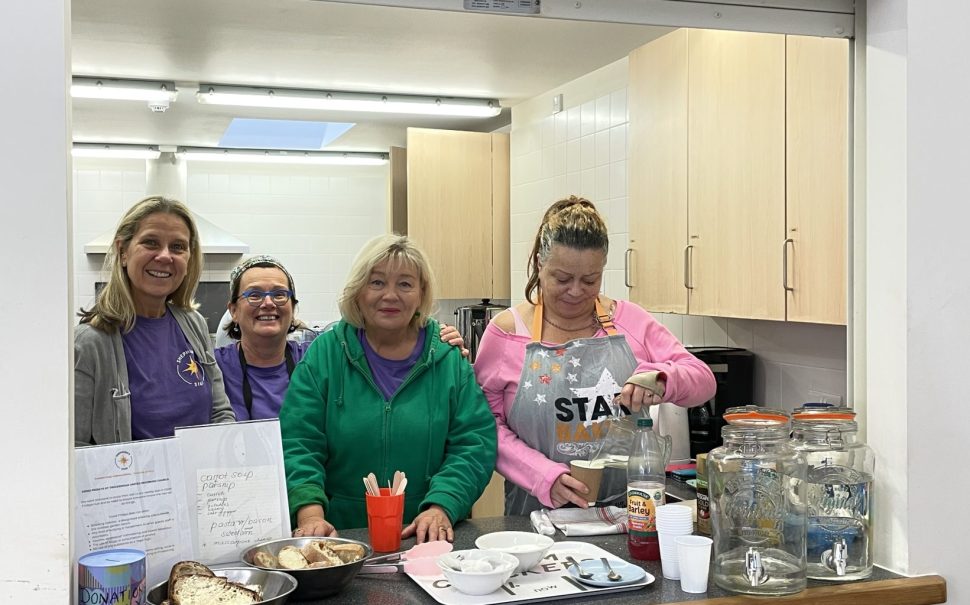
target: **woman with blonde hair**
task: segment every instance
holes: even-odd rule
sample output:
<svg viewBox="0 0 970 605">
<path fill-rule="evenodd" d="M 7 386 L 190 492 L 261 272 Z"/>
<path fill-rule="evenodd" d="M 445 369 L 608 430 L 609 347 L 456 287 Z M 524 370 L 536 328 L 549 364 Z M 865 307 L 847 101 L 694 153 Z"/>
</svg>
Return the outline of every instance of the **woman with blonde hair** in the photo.
<svg viewBox="0 0 970 605">
<path fill-rule="evenodd" d="M 668 402 L 687 407 L 701 404 L 714 396 L 715 382 L 710 368 L 687 351 L 668 330 L 637 304 L 611 299 L 600 293 L 609 245 L 607 226 L 592 203 L 582 198 L 572 197 L 554 203 L 543 216 L 529 260 L 524 302 L 498 314 L 485 330 L 474 369 L 498 424 L 499 446 L 497 469 L 506 479 L 506 514 L 526 514 L 541 507 L 559 507 L 570 503 L 583 508 L 598 498 L 568 472 L 570 459 L 587 459 L 596 447 L 617 400 L 621 414 L 639 413 L 642 407 Z M 626 493 L 625 472 L 604 476 L 600 492 L 612 500 Z"/>
<path fill-rule="evenodd" d="M 419 543 L 429 540 L 454 540 L 453 525 L 466 516 L 490 480 L 496 456 L 496 424 L 472 371 L 459 349 L 442 343 L 438 337 L 439 324 L 431 315 L 434 305 L 434 277 L 424 253 L 406 236 L 384 235 L 369 241 L 357 256 L 338 302 L 342 320 L 315 339 L 292 375 L 280 416 L 291 518 L 296 524 L 294 535 L 334 535 L 337 529 L 364 527 L 367 523 L 362 477 L 374 472 L 380 485 L 386 485 L 395 470 L 402 470 L 408 478 L 404 508 L 405 527 L 401 537 L 415 536 Z"/>
<path fill-rule="evenodd" d="M 188 208 L 179 201 L 153 195 L 136 203 L 121 219 L 104 263 L 110 278 L 89 310 L 80 309 L 81 321 L 75 332 L 75 445 L 103 444 L 170 436 L 176 426 L 235 421 L 223 387 L 222 376 L 214 358 L 205 319 L 196 311 L 193 296 L 201 274 L 202 258 L 196 226 Z"/>
</svg>

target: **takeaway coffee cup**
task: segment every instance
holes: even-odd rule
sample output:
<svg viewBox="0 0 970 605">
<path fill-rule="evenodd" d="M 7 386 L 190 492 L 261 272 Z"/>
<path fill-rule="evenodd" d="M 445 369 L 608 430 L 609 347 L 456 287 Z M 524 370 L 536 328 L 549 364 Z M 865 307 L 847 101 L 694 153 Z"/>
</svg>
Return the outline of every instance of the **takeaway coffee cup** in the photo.
<svg viewBox="0 0 970 605">
<path fill-rule="evenodd" d="M 583 460 L 572 460 L 570 463 L 570 473 L 572 477 L 582 482 L 588 487 L 589 491 L 587 495 L 588 504 L 592 506 L 597 501 L 604 468 L 604 463 L 600 460 L 593 461 Z"/>
<path fill-rule="evenodd" d="M 392 495 L 390 488 L 380 488 L 381 496 L 375 496 L 365 493 L 369 535 L 372 548 L 376 552 L 393 552 L 399 550 L 403 523 L 404 494 Z"/>
</svg>

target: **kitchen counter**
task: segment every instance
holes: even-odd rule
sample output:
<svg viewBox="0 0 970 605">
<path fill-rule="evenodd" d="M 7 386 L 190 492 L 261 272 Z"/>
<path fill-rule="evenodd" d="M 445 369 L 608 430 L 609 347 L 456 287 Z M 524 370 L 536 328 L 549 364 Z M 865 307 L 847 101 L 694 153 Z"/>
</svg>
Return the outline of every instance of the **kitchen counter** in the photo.
<svg viewBox="0 0 970 605">
<path fill-rule="evenodd" d="M 794 595 L 769 599 L 771 603 L 792 604 L 911 605 L 930 605 L 946 602 L 946 586 L 944 578 L 935 575 L 907 578 L 877 567 L 870 579 L 848 583 L 833 583 L 809 580 L 808 589 Z M 606 550 L 623 559 L 640 565 L 657 578 L 654 583 L 639 590 L 602 595 L 592 595 L 560 600 L 565 603 L 601 602 L 616 605 L 674 605 L 680 603 L 719 605 L 738 605 L 769 602 L 764 599 L 737 595 L 721 590 L 711 582 L 708 593 L 697 595 L 681 592 L 679 582 L 662 578 L 660 562 L 633 561 L 627 553 L 627 534 L 581 538 L 567 538 L 558 532 L 554 537 L 557 541 L 576 540 L 588 542 Z M 369 574 L 358 576 L 344 592 L 324 600 L 308 602 L 318 605 L 408 605 L 416 603 L 437 603 L 405 574 Z M 467 520 L 455 527 L 455 549 L 475 548 L 474 541 L 478 536 L 489 532 L 509 530 L 533 531 L 527 517 L 491 517 Z M 341 537 L 368 541 L 366 528 L 339 532 Z M 413 539 L 402 542 L 402 551 L 415 544 Z"/>
</svg>

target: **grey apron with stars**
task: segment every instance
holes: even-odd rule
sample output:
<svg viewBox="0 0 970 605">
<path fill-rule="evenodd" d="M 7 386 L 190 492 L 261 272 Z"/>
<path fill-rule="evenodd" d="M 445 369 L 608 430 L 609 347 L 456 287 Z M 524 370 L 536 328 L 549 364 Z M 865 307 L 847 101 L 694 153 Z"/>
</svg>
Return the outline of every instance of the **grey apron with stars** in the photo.
<svg viewBox="0 0 970 605">
<path fill-rule="evenodd" d="M 533 341 L 526 346 L 525 358 L 516 395 L 507 418 L 507 424 L 522 441 L 554 461 L 568 464 L 572 459 L 588 459 L 597 449 L 605 436 L 612 412 L 612 401 L 635 370 L 637 362 L 624 336 L 617 334 L 610 317 L 604 313 L 597 297 L 596 313 L 607 336 L 575 339 L 561 345 L 546 345 L 540 342 L 542 323 L 542 302 L 540 298 L 534 312 L 532 330 Z M 508 480 L 505 484 L 505 514 L 510 515 L 524 515 L 543 507 L 539 500 Z M 626 478 L 624 469 L 606 468 L 602 481 L 599 501 L 606 502 L 626 494 Z"/>
</svg>

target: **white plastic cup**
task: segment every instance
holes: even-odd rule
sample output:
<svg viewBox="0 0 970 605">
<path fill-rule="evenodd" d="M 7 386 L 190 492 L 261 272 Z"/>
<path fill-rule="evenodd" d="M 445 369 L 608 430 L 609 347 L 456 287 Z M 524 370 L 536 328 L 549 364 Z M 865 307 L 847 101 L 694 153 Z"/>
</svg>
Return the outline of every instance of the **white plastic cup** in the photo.
<svg viewBox="0 0 970 605">
<path fill-rule="evenodd" d="M 658 536 L 660 548 L 662 572 L 664 578 L 674 580 L 680 579 L 680 571 L 679 567 L 677 546 L 675 542 L 675 538 L 683 534 L 673 534 L 658 532 Z"/>
<path fill-rule="evenodd" d="M 665 521 L 693 521 L 693 512 L 691 508 L 687 506 L 678 504 L 668 504 L 657 507 L 655 514 L 658 522 Z"/>
<path fill-rule="evenodd" d="M 704 536 L 685 535 L 675 537 L 680 578 L 681 588 L 684 592 L 696 594 L 707 592 L 712 544 L 712 539 Z"/>
</svg>

